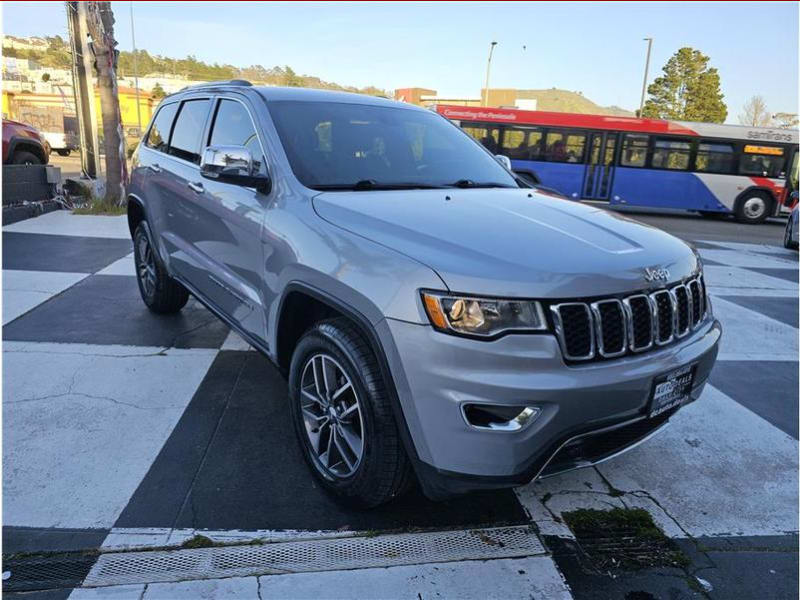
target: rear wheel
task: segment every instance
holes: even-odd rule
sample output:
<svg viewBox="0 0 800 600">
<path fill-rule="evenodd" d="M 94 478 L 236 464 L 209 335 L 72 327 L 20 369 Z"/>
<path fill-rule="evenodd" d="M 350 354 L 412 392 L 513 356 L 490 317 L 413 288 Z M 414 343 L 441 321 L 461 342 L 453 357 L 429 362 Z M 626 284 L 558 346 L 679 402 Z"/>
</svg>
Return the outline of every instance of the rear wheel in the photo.
<svg viewBox="0 0 800 600">
<path fill-rule="evenodd" d="M 768 197 L 765 193 L 756 191 L 749 193 L 737 200 L 734 212 L 738 221 L 749 224 L 756 224 L 764 222 L 769 215 L 772 207 L 772 199 Z"/>
<path fill-rule="evenodd" d="M 34 154 L 30 152 L 24 151 L 15 152 L 12 160 L 12 164 L 19 165 L 41 165 L 42 161 L 39 157 Z"/>
<path fill-rule="evenodd" d="M 289 376 L 290 407 L 297 435 L 305 458 L 314 474 L 324 487 L 346 503 L 363 508 L 370 508 L 383 504 L 402 492 L 410 475 L 410 466 L 401 441 L 384 380 L 373 352 L 358 330 L 346 319 L 339 318 L 321 322 L 310 329 L 297 344 L 292 357 Z"/>
<path fill-rule="evenodd" d="M 136 268 L 137 281 L 142 299 L 150 310 L 157 313 L 176 313 L 187 303 L 189 295 L 187 290 L 178 282 L 170 277 L 158 259 L 151 245 L 150 240 L 144 225 L 140 224 L 137 228 L 134 235 L 134 260 Z"/>
<path fill-rule="evenodd" d="M 793 217 L 791 214 L 785 228 L 784 239 L 783 244 L 785 248 L 790 249 L 798 249 L 798 244 L 792 241 L 794 224 L 793 223 Z"/>
<path fill-rule="evenodd" d="M 71 151 L 68 149 L 57 149 L 56 152 L 59 156 L 65 157 L 69 156 Z"/>
</svg>

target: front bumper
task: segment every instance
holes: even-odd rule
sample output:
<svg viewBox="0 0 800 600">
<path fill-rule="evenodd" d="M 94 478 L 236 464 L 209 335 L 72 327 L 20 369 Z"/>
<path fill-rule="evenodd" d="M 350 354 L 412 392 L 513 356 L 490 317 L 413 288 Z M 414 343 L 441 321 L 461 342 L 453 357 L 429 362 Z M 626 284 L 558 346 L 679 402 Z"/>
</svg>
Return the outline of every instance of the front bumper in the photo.
<svg viewBox="0 0 800 600">
<path fill-rule="evenodd" d="M 721 329 L 719 322 L 711 318 L 683 340 L 660 349 L 608 361 L 566 366 L 554 335 L 509 335 L 493 341 L 477 341 L 436 332 L 429 326 L 386 319 L 379 330 L 410 437 L 417 474 L 428 496 L 441 497 L 477 489 L 507 487 L 524 484 L 538 476 L 595 462 L 620 452 L 614 443 L 630 446 L 651 434 L 671 413 L 651 422 L 645 418 L 654 377 L 686 365 L 696 364 L 692 398 L 698 399 L 716 358 Z M 541 410 L 535 421 L 515 432 L 476 430 L 465 422 L 460 408 L 466 403 L 535 406 Z M 599 437 L 586 444 L 586 433 L 616 431 L 611 440 Z"/>
</svg>

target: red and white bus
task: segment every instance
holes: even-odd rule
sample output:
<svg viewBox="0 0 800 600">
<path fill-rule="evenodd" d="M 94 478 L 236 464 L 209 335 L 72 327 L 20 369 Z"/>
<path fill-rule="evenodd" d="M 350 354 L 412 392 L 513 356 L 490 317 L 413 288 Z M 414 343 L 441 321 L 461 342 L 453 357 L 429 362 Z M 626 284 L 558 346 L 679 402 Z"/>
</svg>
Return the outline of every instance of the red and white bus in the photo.
<svg viewBox="0 0 800 600">
<path fill-rule="evenodd" d="M 613 116 L 531 111 L 517 109 L 438 105 L 435 111 L 454 122 L 495 154 L 508 156 L 514 170 L 572 198 L 603 201 L 616 205 L 692 210 L 707 215 L 733 213 L 741 222 L 758 223 L 789 208 L 789 193 L 797 181 L 798 129 L 763 128 Z"/>
</svg>

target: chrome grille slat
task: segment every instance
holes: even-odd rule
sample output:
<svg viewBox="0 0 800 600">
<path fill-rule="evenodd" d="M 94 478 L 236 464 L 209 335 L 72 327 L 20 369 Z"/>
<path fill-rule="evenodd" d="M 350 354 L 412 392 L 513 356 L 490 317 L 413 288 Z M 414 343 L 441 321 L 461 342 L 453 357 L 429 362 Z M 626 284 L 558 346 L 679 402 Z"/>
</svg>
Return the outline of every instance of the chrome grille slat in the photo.
<svg viewBox="0 0 800 600">
<path fill-rule="evenodd" d="M 550 309 L 555 326 L 556 334 L 565 359 L 572 361 L 587 361 L 596 358 L 614 358 L 629 353 L 638 353 L 666 345 L 674 341 L 685 337 L 705 321 L 708 314 L 708 303 L 703 277 L 699 275 L 689 280 L 645 294 L 634 294 L 621 299 L 615 298 L 598 299 L 592 302 L 564 302 L 551 305 Z"/>
</svg>

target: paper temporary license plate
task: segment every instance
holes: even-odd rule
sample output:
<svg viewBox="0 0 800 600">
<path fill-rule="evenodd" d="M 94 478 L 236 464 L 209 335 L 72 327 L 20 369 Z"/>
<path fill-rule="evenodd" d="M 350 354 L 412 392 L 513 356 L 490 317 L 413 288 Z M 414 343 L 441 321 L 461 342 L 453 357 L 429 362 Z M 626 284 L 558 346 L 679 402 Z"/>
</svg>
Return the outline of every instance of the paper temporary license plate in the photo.
<svg viewBox="0 0 800 600">
<path fill-rule="evenodd" d="M 696 365 L 689 365 L 657 377 L 654 381 L 650 405 L 649 416 L 653 417 L 690 401 L 690 397 L 695 373 Z"/>
</svg>

